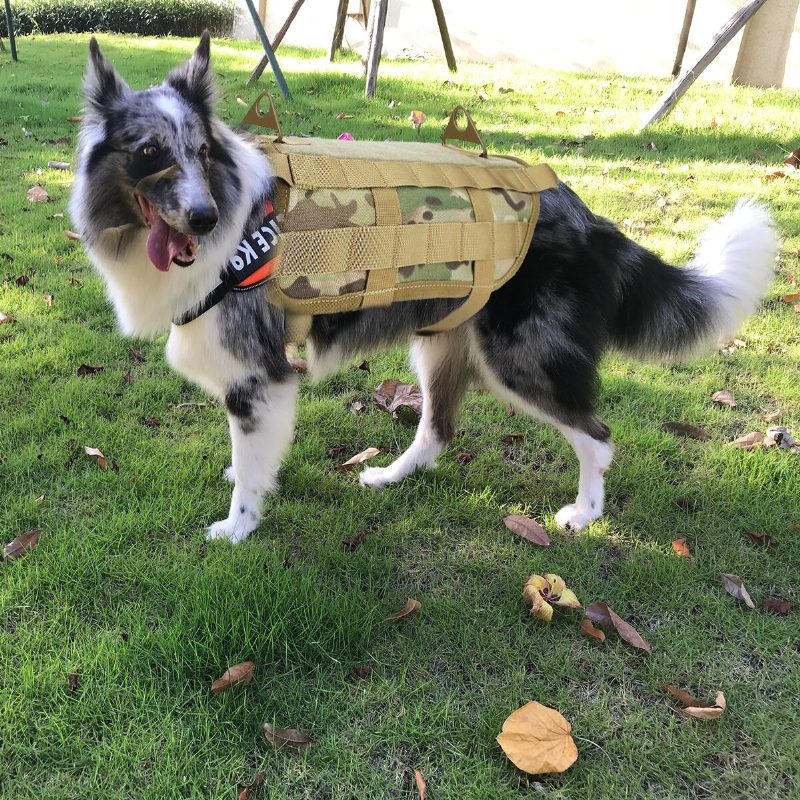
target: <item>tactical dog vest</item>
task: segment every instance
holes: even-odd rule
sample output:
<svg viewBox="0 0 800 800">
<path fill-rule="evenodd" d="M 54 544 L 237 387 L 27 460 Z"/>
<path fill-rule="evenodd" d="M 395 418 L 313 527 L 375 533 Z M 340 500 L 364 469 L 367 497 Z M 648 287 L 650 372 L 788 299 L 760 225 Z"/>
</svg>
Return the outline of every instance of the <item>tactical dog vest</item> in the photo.
<svg viewBox="0 0 800 800">
<path fill-rule="evenodd" d="M 258 136 L 258 145 L 268 158 L 278 181 L 273 201 L 280 231 L 279 265 L 267 285 L 270 301 L 286 310 L 288 340 L 298 342 L 306 337 L 313 315 L 352 311 L 404 301 L 438 298 L 467 298 L 453 312 L 421 333 L 435 333 L 452 329 L 479 311 L 492 293 L 516 273 L 529 247 L 539 212 L 539 192 L 556 186 L 556 176 L 547 164 L 530 165 L 513 157 L 489 156 L 469 115 L 461 106 L 453 112 L 440 144 L 352 141 L 283 137 L 271 97 L 261 94 L 241 123 L 274 129 L 278 137 Z M 446 144 L 452 137 L 480 145 L 481 154 Z M 467 118 L 467 130 L 459 129 L 456 122 L 459 111 Z M 269 97 L 269 112 L 262 112 L 259 103 L 264 96 Z"/>
</svg>

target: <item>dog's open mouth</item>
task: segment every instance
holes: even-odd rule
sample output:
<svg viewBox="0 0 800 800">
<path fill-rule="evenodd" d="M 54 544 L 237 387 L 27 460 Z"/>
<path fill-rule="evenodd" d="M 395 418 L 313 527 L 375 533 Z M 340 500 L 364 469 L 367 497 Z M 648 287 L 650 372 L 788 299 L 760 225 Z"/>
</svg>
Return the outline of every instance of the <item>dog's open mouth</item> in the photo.
<svg viewBox="0 0 800 800">
<path fill-rule="evenodd" d="M 146 222 L 150 230 L 146 245 L 148 257 L 157 269 L 165 272 L 169 270 L 171 264 L 174 263 L 181 267 L 188 267 L 194 262 L 197 249 L 197 243 L 192 237 L 173 228 L 161 217 L 155 207 L 143 197 L 137 194 L 136 199 Z"/>
</svg>

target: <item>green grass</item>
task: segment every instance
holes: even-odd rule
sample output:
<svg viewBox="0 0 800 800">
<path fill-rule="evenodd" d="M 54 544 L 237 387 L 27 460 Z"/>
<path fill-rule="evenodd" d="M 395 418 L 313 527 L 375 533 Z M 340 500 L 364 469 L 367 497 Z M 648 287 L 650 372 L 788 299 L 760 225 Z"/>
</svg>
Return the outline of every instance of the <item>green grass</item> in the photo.
<svg viewBox="0 0 800 800">
<path fill-rule="evenodd" d="M 762 414 L 780 407 L 784 423 L 800 434 L 800 316 L 780 300 L 798 266 L 800 207 L 797 179 L 758 183 L 799 142 L 800 94 L 696 84 L 670 118 L 639 137 L 630 132 L 665 85 L 656 80 L 570 75 L 503 65 L 466 65 L 453 77 L 439 64 L 384 61 L 376 98 L 365 101 L 356 61 L 328 65 L 315 53 L 280 51 L 295 101 L 279 104 L 285 128 L 295 133 L 413 140 L 407 114 L 418 107 L 428 114 L 421 138 L 435 142 L 452 105 L 468 105 L 492 150 L 550 162 L 595 210 L 620 222 L 631 236 L 678 262 L 687 259 L 697 233 L 744 194 L 770 203 L 783 237 L 779 274 L 761 313 L 740 332 L 748 347 L 683 366 L 644 366 L 608 358 L 600 407 L 619 447 L 608 477 L 608 515 L 580 536 L 555 532 L 552 513 L 575 496 L 577 469 L 568 445 L 553 431 L 507 411 L 487 394 L 470 393 L 460 419 L 465 433 L 441 456 L 440 467 L 378 494 L 359 489 L 355 474 L 336 474 L 325 450 L 342 443 L 345 457 L 371 445 L 384 451 L 373 463 L 386 464 L 410 442 L 414 431 L 373 408 L 357 417 L 348 408 L 386 377 L 411 378 L 402 352 L 370 357 L 371 374 L 350 366 L 320 386 L 303 385 L 296 437 L 262 525 L 245 546 L 204 545 L 204 525 L 226 514 L 230 489 L 219 476 L 230 455 L 222 407 L 174 408 L 208 398 L 167 369 L 162 342 L 136 342 L 147 362 L 135 362 L 81 250 L 62 235 L 70 174 L 46 168 L 48 159 L 72 161 L 78 100 L 87 36 L 20 38 L 20 63 L 0 60 L 0 276 L 0 309 L 19 321 L 0 327 L 0 507 L 3 541 L 37 525 L 43 530 L 39 548 L 21 560 L 0 564 L 0 798 L 96 799 L 236 798 L 239 786 L 263 770 L 268 798 L 413 798 L 413 768 L 425 774 L 432 800 L 800 797 L 800 646 L 796 606 L 786 619 L 746 609 L 723 592 L 718 572 L 739 573 L 758 604 L 765 596 L 800 601 L 799 456 L 774 450 L 745 452 L 725 446 L 735 435 L 765 427 Z M 579 761 L 564 775 L 529 777 L 513 768 L 493 741 L 506 715 L 531 699 L 561 710 L 578 736 Z M 529 573 L 561 573 L 585 603 L 603 598 L 653 643 L 650 657 L 612 637 L 601 647 L 579 635 L 576 615 L 562 614 L 547 627 L 528 616 L 520 591 Z M 147 87 L 191 51 L 192 42 L 103 36 L 103 48 L 135 88 Z M 221 115 L 235 124 L 256 92 L 244 83 L 259 54 L 249 43 L 217 42 L 214 55 L 222 86 Z M 716 724 L 684 720 L 658 686 L 672 682 L 709 700 L 722 689 L 729 712 Z M 315 744 L 300 756 L 273 750 L 259 731 L 263 721 L 311 731 Z M 533 514 L 549 527 L 553 546 L 539 549 L 508 533 L 500 519 L 509 512 Z M 228 665 L 247 658 L 259 665 L 253 685 L 213 697 L 208 686 Z M 659 429 L 667 419 L 702 424 L 713 436 L 708 443 L 677 440 Z M 422 612 L 391 627 L 380 621 L 412 595 L 423 603 Z M 781 542 L 778 551 L 756 550 L 740 532 L 743 527 L 768 532 Z M 83 452 L 83 445 L 98 446 L 120 469 L 103 473 Z M 714 407 L 708 396 L 725 387 L 740 401 L 736 409 Z M 370 533 L 355 554 L 343 553 L 339 542 L 366 528 Z M 669 542 L 683 535 L 692 546 L 692 561 L 676 559 Z M 53 202 L 30 205 L 25 190 L 41 181 Z M 77 378 L 80 363 L 103 365 L 102 373 Z M 354 663 L 373 667 L 371 679 L 352 678 Z M 524 431 L 524 442 L 508 447 L 500 439 Z M 467 466 L 455 460 L 462 449 L 477 455 Z M 77 693 L 67 691 L 71 673 L 80 675 Z M 679 497 L 691 498 L 693 511 L 676 506 Z"/>
</svg>

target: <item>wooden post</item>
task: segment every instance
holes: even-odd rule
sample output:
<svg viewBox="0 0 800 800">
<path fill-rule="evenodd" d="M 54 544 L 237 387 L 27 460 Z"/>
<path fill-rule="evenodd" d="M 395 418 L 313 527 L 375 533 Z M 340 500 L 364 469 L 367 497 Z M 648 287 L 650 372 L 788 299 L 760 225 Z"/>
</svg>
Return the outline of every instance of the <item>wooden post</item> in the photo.
<svg viewBox="0 0 800 800">
<path fill-rule="evenodd" d="M 329 52 L 329 61 L 333 62 L 338 51 L 342 45 L 348 5 L 348 0 L 339 0 L 332 42 Z"/>
<path fill-rule="evenodd" d="M 454 73 L 457 71 L 457 66 L 441 2 L 441 0 L 432 0 L 447 62 L 449 70 Z"/>
<path fill-rule="evenodd" d="M 374 96 L 377 80 L 378 69 L 380 62 L 383 44 L 383 40 L 388 4 L 388 0 L 373 0 L 370 15 L 368 29 L 368 48 L 366 77 L 365 96 L 370 97 Z"/>
<path fill-rule="evenodd" d="M 274 38 L 271 44 L 273 52 L 278 48 L 281 42 L 305 0 L 296 0 L 290 11 L 284 23 Z M 247 83 L 250 84 L 258 80 L 269 62 L 269 57 L 265 55 L 251 74 Z"/>
<path fill-rule="evenodd" d="M 696 5 L 696 0 L 687 0 L 682 29 L 680 34 L 676 56 L 671 75 L 676 78 L 679 75 L 688 40 L 691 25 Z"/>
<path fill-rule="evenodd" d="M 669 114 L 683 95 L 725 46 L 767 0 L 750 0 L 735 13 L 717 35 L 713 44 L 693 67 L 687 71 L 665 91 L 656 103 L 647 113 L 636 133 L 640 132 L 649 125 Z"/>
</svg>

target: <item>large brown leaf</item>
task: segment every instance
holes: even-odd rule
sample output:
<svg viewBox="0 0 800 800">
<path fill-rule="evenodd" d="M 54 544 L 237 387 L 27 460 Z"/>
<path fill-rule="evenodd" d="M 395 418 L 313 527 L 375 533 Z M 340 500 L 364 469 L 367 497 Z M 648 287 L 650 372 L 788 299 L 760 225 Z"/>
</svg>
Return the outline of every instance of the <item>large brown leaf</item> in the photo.
<svg viewBox="0 0 800 800">
<path fill-rule="evenodd" d="M 549 546 L 550 542 L 548 535 L 542 525 L 526 516 L 520 515 L 508 515 L 503 520 L 504 524 L 513 532 L 525 539 L 541 546 Z"/>
<path fill-rule="evenodd" d="M 633 646 L 649 653 L 652 646 L 628 623 L 616 614 L 605 602 L 600 601 L 591 604 L 585 608 L 585 615 L 595 624 L 607 630 L 615 630 L 627 642 Z"/>
<path fill-rule="evenodd" d="M 722 405 L 726 405 L 733 408 L 737 406 L 737 403 L 730 392 L 723 390 L 722 391 L 718 391 L 712 394 L 711 398 L 713 402 Z"/>
<path fill-rule="evenodd" d="M 766 598 L 762 602 L 762 610 L 765 612 L 773 612 L 779 615 L 783 616 L 787 616 L 792 607 L 790 602 L 782 599 Z"/>
<path fill-rule="evenodd" d="M 672 548 L 675 553 L 682 558 L 686 559 L 690 559 L 690 551 L 687 542 L 685 538 L 680 538 L 672 541 Z"/>
<path fill-rule="evenodd" d="M 280 728 L 269 723 L 263 723 L 263 731 L 265 736 L 277 749 L 285 746 L 298 751 L 301 751 L 311 743 L 311 738 L 308 734 L 296 729 L 288 729 Z"/>
<path fill-rule="evenodd" d="M 531 774 L 563 772 L 573 764 L 578 756 L 577 748 L 571 735 L 571 725 L 558 711 L 536 702 L 530 702 L 514 712 L 505 720 L 502 729 L 496 740 L 510 760 L 520 769 Z"/>
<path fill-rule="evenodd" d="M 50 198 L 47 192 L 39 185 L 36 185 L 28 189 L 27 194 L 27 199 L 31 202 L 48 202 Z"/>
<path fill-rule="evenodd" d="M 779 546 L 778 542 L 773 539 L 773 537 L 768 534 L 758 532 L 744 529 L 743 534 L 749 538 L 754 545 L 765 547 L 772 549 L 777 549 Z"/>
<path fill-rule="evenodd" d="M 393 379 L 382 381 L 375 389 L 373 395 L 373 400 L 380 409 L 386 411 L 396 418 L 402 408 L 408 408 L 418 418 L 422 413 L 422 393 L 417 386 L 403 383 Z"/>
<path fill-rule="evenodd" d="M 35 528 L 15 538 L 3 548 L 3 558 L 10 560 L 19 558 L 32 549 L 37 546 L 41 533 L 41 529 Z"/>
<path fill-rule="evenodd" d="M 735 598 L 743 602 L 750 608 L 754 608 L 755 606 L 740 577 L 736 575 L 727 573 L 719 573 L 727 592 Z"/>
<path fill-rule="evenodd" d="M 223 675 L 212 684 L 211 691 L 214 694 L 218 694 L 226 690 L 231 687 L 244 684 L 249 684 L 253 679 L 255 668 L 254 662 L 249 661 L 239 663 L 228 668 Z"/>
</svg>

